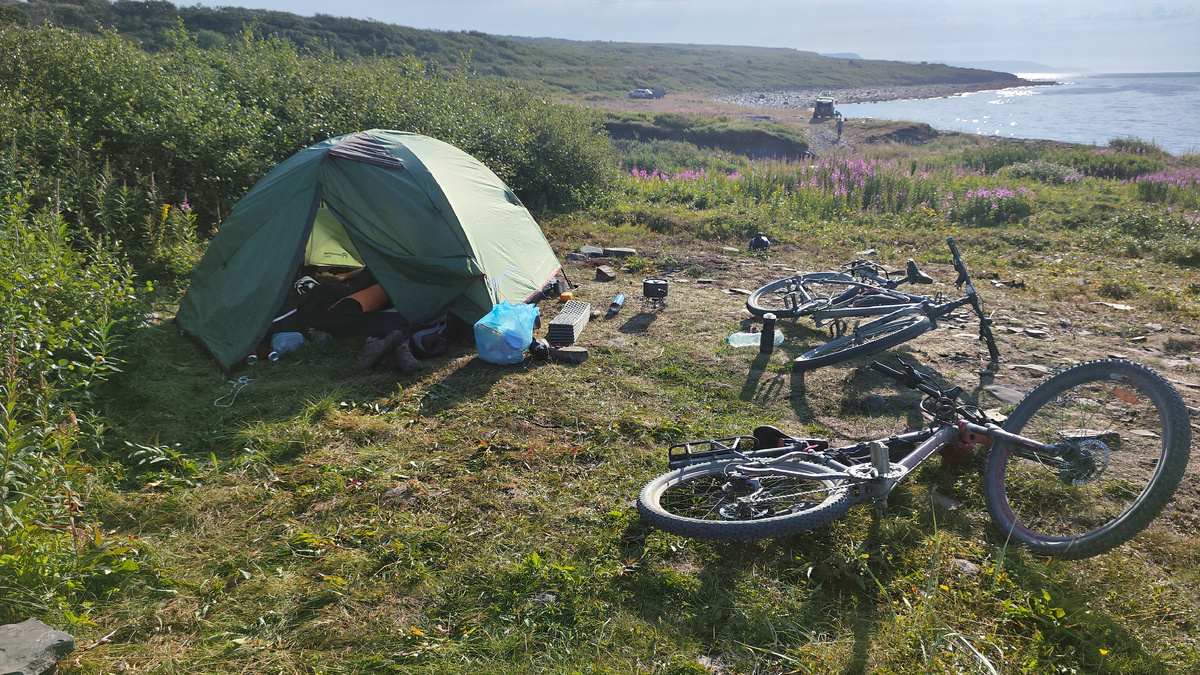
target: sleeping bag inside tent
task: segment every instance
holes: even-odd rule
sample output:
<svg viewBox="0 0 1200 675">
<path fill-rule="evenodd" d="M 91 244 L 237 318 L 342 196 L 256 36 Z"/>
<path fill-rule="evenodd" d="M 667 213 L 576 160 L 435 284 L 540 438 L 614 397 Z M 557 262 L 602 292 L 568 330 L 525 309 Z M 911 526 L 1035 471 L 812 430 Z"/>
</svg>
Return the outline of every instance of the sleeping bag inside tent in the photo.
<svg viewBox="0 0 1200 675">
<path fill-rule="evenodd" d="M 385 130 L 371 130 L 329 139 L 299 152 L 270 171 L 237 204 L 211 241 L 176 314 L 180 326 L 203 343 L 226 369 L 247 355 L 271 332 L 272 323 L 302 269 L 367 267 L 404 321 L 417 324 L 445 311 L 472 325 L 502 299 L 517 303 L 531 300 L 559 272 L 560 265 L 536 221 L 511 190 L 481 162 L 449 144 L 418 134 Z"/>
</svg>

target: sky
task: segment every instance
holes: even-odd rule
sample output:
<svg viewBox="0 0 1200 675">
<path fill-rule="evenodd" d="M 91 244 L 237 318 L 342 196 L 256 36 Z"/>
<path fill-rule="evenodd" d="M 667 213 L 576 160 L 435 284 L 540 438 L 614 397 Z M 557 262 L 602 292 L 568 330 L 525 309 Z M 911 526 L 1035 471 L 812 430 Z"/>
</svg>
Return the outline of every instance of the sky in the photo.
<svg viewBox="0 0 1200 675">
<path fill-rule="evenodd" d="M 472 30 L 501 35 L 623 42 L 738 45 L 791 48 L 822 53 L 855 53 L 866 59 L 939 62 L 1032 61 L 1063 71 L 1106 72 L 1200 72 L 1200 1 L 1057 0 L 727 0 L 234 0 L 205 0 L 207 6 L 233 6 L 374 20 L 417 28 L 453 31 Z"/>
</svg>

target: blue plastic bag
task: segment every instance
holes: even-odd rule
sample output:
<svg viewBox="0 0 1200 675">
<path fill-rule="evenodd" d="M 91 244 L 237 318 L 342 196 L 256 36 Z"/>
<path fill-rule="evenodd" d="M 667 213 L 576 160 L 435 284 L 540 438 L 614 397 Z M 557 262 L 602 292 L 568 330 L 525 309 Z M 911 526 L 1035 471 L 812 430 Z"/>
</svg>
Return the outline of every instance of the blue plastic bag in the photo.
<svg viewBox="0 0 1200 675">
<path fill-rule="evenodd" d="M 506 300 L 494 306 L 492 310 L 475 324 L 474 328 L 477 350 L 481 359 L 494 364 L 514 364 L 523 362 L 526 350 L 532 341 L 535 320 L 539 313 L 538 306 L 527 304 L 513 304 Z"/>
</svg>

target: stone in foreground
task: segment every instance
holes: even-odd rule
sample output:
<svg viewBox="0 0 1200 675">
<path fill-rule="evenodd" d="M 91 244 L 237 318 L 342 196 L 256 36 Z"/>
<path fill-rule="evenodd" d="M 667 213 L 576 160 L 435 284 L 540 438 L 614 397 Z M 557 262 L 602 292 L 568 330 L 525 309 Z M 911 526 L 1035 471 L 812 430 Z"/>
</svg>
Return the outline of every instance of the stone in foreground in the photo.
<svg viewBox="0 0 1200 675">
<path fill-rule="evenodd" d="M 7 675 L 40 675 L 53 672 L 56 668 L 58 660 L 76 648 L 75 639 L 70 634 L 56 630 L 36 619 L 32 618 L 20 623 L 0 626 L 0 673 Z"/>
</svg>

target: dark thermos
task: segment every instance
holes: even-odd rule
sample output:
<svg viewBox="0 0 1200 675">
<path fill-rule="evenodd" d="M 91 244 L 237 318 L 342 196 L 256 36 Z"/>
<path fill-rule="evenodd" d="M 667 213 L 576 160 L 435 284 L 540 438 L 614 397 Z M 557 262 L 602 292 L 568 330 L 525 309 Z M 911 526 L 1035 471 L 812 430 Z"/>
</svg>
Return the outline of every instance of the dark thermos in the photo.
<svg viewBox="0 0 1200 675">
<path fill-rule="evenodd" d="M 763 315 L 763 325 L 760 342 L 760 353 L 765 354 L 770 354 L 773 350 L 775 339 L 775 330 L 776 316 L 772 313 L 767 313 Z"/>
</svg>

